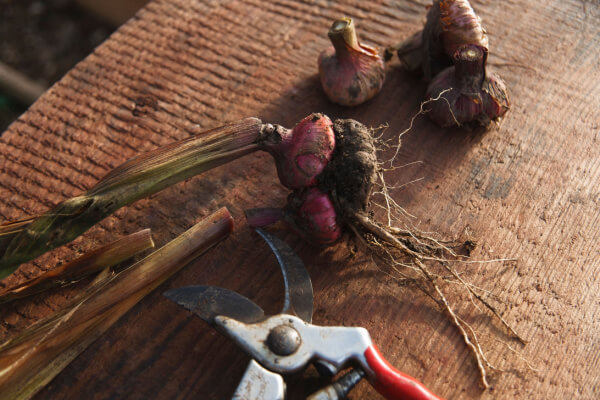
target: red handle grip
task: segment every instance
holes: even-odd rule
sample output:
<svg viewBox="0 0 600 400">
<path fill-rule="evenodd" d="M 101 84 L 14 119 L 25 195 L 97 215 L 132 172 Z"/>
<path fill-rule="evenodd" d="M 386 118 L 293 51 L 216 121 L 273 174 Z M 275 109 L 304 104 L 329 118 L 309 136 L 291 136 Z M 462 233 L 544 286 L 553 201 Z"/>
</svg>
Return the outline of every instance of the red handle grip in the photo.
<svg viewBox="0 0 600 400">
<path fill-rule="evenodd" d="M 376 390 L 387 399 L 392 400 L 443 400 L 431 392 L 420 382 L 414 378 L 403 373 L 394 368 L 388 361 L 384 359 L 379 350 L 374 344 L 367 348 L 364 355 L 370 368 L 374 373 L 374 377 L 371 377 L 371 383 Z"/>
</svg>

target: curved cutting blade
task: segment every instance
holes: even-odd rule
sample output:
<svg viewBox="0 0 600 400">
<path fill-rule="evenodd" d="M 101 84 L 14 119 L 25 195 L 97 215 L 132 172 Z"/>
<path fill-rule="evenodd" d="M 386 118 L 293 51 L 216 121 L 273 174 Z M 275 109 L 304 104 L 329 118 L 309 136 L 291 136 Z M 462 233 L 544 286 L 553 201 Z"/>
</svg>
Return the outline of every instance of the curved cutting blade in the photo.
<svg viewBox="0 0 600 400">
<path fill-rule="evenodd" d="M 274 253 L 279 263 L 284 280 L 285 290 L 285 298 L 282 313 L 290 314 L 294 314 L 307 322 L 312 322 L 313 302 L 313 289 L 309 274 L 302 261 L 286 243 L 274 236 L 259 228 L 255 230 L 267 242 Z"/>
<path fill-rule="evenodd" d="M 264 310 L 246 297 L 235 292 L 219 287 L 197 285 L 171 289 L 163 293 L 163 295 L 178 304 L 197 315 L 209 324 L 213 325 L 214 317 L 220 315 L 228 317 L 248 324 L 259 322 L 265 319 Z"/>
</svg>

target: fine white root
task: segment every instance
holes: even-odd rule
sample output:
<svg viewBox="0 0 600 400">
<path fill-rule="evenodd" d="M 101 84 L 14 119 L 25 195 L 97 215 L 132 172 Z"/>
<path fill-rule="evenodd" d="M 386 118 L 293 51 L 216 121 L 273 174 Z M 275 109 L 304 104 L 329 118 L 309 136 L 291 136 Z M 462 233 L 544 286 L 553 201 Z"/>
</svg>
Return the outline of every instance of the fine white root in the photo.
<svg viewBox="0 0 600 400">
<path fill-rule="evenodd" d="M 429 111 L 424 108 L 429 103 L 438 101 L 442 100 L 446 102 L 449 106 L 450 112 L 457 126 L 461 126 L 453 112 L 449 102 L 443 95 L 450 91 L 454 88 L 448 88 L 440 92 L 437 97 L 426 100 L 421 103 L 419 111 L 413 115 L 407 128 L 399 134 L 397 140 L 399 141 L 395 144 L 396 150 L 394 154 L 389 161 L 390 166 L 393 166 L 395 160 L 399 153 L 401 146 L 403 136 L 412 130 L 414 123 L 418 116 L 426 114 Z"/>
<path fill-rule="evenodd" d="M 438 302 L 441 303 L 442 307 L 449 317 L 451 322 L 460 332 L 466 345 L 474 356 L 480 373 L 481 383 L 484 389 L 489 389 L 489 384 L 487 380 L 486 360 L 478 340 L 476 336 L 474 336 L 472 341 L 464 326 L 465 325 L 471 327 L 467 324 L 463 324 L 450 305 L 445 296 L 437 284 L 435 278 L 419 260 L 415 260 L 415 262 L 421 271 L 435 291 L 438 296 Z"/>
<path fill-rule="evenodd" d="M 507 343 L 497 338 L 493 339 L 504 345 L 510 351 L 517 356 L 520 360 L 524 362 L 528 369 L 534 372 L 540 372 L 541 370 L 533 365 L 530 361 L 523 356 L 521 354 L 518 350 L 515 349 Z"/>
<path fill-rule="evenodd" d="M 470 285 L 466 283 L 458 273 L 446 263 L 442 263 L 445 269 L 453 275 L 459 282 L 463 284 L 470 296 L 474 296 L 478 300 L 496 317 L 509 332 L 523 344 L 527 344 L 527 341 L 520 336 L 508 323 L 500 314 L 495 307 L 480 295 L 478 293 L 474 292 Z"/>
<path fill-rule="evenodd" d="M 410 221 L 417 219 L 402 208 L 390 195 L 392 188 L 386 184 L 381 168 L 378 173 L 378 191 L 374 194 L 383 200 L 379 203 L 371 202 L 371 205 L 382 210 L 384 223 L 380 224 L 372 219 L 373 214 L 357 213 L 349 225 L 361 242 L 368 248 L 380 271 L 402 285 L 413 284 L 434 301 L 447 316 L 449 320 L 459 332 L 466 346 L 476 362 L 481 384 L 484 389 L 489 388 L 488 371 L 504 372 L 492 364 L 485 354 L 475 329 L 458 314 L 448 300 L 447 284 L 457 285 L 467 293 L 472 304 L 478 312 L 491 314 L 508 332 L 523 344 L 527 343 L 510 325 L 488 298 L 498 296 L 469 282 L 453 266 L 462 263 L 494 262 L 515 261 L 507 258 L 482 261 L 471 260 L 468 256 L 460 254 L 459 249 L 462 245 L 456 240 L 443 240 L 436 238 L 434 234 L 420 231 Z M 471 246 L 475 241 L 469 240 L 461 244 Z"/>
</svg>

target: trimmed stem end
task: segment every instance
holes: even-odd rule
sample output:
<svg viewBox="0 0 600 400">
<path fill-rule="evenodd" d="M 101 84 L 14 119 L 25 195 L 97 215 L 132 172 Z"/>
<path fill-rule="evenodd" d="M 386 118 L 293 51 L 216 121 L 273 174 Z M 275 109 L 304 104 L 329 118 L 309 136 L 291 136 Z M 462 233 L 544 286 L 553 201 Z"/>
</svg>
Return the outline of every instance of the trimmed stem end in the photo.
<svg viewBox="0 0 600 400">
<path fill-rule="evenodd" d="M 485 77 L 485 64 L 487 56 L 487 49 L 481 46 L 471 44 L 463 46 L 456 51 L 454 55 L 455 69 L 455 76 L 458 83 L 465 87 L 469 87 L 473 86 L 474 89 L 479 89 L 483 80 Z"/>
<path fill-rule="evenodd" d="M 347 53 L 348 48 L 359 50 L 360 46 L 357 37 L 353 20 L 348 17 L 344 17 L 335 21 L 332 25 L 328 33 L 328 35 L 335 49 L 338 56 Z"/>
<path fill-rule="evenodd" d="M 283 218 L 284 214 L 282 209 L 278 208 L 255 208 L 251 209 L 248 209 L 244 211 L 247 221 L 250 226 L 254 228 L 263 227 L 277 222 Z"/>
</svg>

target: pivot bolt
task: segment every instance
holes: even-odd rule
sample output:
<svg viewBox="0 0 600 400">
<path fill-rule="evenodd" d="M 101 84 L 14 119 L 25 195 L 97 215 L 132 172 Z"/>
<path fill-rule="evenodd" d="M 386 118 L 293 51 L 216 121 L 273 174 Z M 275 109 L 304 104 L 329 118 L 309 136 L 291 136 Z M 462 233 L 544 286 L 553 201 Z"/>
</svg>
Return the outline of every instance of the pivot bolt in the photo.
<svg viewBox="0 0 600 400">
<path fill-rule="evenodd" d="M 292 327 L 288 325 L 278 325 L 270 331 L 266 341 L 266 343 L 270 350 L 274 353 L 281 356 L 287 356 L 293 354 L 299 347 L 301 343 L 301 339 L 299 333 Z"/>
</svg>

